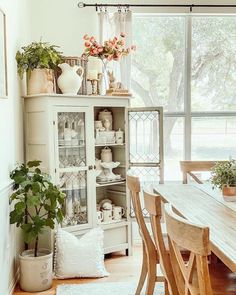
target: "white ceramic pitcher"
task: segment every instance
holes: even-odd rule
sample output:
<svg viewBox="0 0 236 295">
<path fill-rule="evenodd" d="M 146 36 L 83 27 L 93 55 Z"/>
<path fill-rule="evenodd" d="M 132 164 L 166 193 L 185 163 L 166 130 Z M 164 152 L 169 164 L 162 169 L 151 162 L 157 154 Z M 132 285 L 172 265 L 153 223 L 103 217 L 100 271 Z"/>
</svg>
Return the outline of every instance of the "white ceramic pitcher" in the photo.
<svg viewBox="0 0 236 295">
<path fill-rule="evenodd" d="M 59 87 L 63 94 L 72 95 L 76 95 L 80 89 L 83 78 L 84 70 L 81 66 L 73 65 L 75 66 L 70 66 L 70 65 L 66 63 L 62 63 L 62 64 L 57 65 L 61 68 L 62 72 L 57 81 Z M 80 70 L 80 74 L 77 74 L 77 71 Z"/>
</svg>

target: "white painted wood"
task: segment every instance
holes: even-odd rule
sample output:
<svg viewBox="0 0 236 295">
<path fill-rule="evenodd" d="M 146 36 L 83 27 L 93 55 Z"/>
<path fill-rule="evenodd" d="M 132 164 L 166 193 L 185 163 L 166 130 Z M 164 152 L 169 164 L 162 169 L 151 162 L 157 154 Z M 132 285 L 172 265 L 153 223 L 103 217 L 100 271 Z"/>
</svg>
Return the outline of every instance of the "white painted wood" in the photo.
<svg viewBox="0 0 236 295">
<path fill-rule="evenodd" d="M 102 148 L 106 145 L 95 145 L 94 136 L 94 120 L 97 119 L 98 113 L 105 108 L 109 108 L 113 114 L 113 130 L 120 128 L 125 131 L 126 130 L 125 113 L 126 109 L 129 105 L 130 98 L 126 97 L 88 96 L 68 96 L 56 94 L 34 95 L 25 97 L 25 129 L 26 139 L 25 144 L 27 161 L 32 160 L 37 158 L 42 160 L 42 169 L 46 172 L 50 174 L 55 184 L 59 183 L 59 172 L 70 172 L 87 171 L 88 215 L 88 223 L 83 225 L 76 225 L 63 228 L 79 237 L 91 228 L 101 226 L 104 230 L 105 239 L 104 246 L 104 253 L 109 253 L 115 251 L 128 250 L 129 255 L 131 252 L 131 226 L 129 214 L 130 200 L 126 193 L 126 186 L 125 181 L 106 185 L 97 185 L 96 182 L 94 170 L 88 170 L 89 165 L 95 166 L 95 155 L 99 158 Z M 57 127 L 57 112 L 85 112 L 86 146 L 86 166 L 82 167 L 63 168 L 59 168 L 59 161 L 57 141 L 58 132 Z M 126 209 L 125 219 L 119 222 L 97 225 L 96 203 L 105 198 L 111 198 L 117 205 L 122 206 Z M 109 145 L 113 153 L 113 160 L 121 162 L 121 166 L 116 169 L 116 173 L 118 173 L 125 177 L 127 168 L 126 153 L 127 143 L 119 145 L 115 144 Z M 52 234 L 51 243 L 48 242 L 49 238 L 45 234 L 45 239 L 42 245 L 53 247 L 54 240 Z"/>
</svg>

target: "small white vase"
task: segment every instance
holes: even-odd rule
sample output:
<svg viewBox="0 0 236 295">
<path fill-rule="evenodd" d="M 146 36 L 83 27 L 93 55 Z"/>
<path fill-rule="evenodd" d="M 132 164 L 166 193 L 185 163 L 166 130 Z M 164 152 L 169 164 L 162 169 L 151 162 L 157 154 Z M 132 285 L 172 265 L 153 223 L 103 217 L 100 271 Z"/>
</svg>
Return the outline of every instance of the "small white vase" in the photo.
<svg viewBox="0 0 236 295">
<path fill-rule="evenodd" d="M 80 66 L 74 65 L 73 67 L 66 63 L 63 63 L 58 65 L 61 68 L 62 72 L 57 81 L 59 87 L 63 94 L 72 95 L 76 95 L 78 92 L 81 86 L 83 78 L 84 69 Z M 78 70 L 80 70 L 80 74 L 76 74 Z"/>
</svg>

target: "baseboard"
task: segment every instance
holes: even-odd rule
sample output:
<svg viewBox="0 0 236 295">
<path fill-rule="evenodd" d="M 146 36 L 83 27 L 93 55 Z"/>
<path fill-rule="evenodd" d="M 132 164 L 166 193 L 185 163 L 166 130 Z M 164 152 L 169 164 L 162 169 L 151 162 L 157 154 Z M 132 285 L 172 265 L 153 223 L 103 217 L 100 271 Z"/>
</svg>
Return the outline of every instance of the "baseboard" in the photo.
<svg viewBox="0 0 236 295">
<path fill-rule="evenodd" d="M 10 284 L 9 287 L 9 295 L 12 295 L 19 280 L 19 277 L 20 273 L 19 268 L 18 268 L 15 274 L 14 278 Z"/>
</svg>

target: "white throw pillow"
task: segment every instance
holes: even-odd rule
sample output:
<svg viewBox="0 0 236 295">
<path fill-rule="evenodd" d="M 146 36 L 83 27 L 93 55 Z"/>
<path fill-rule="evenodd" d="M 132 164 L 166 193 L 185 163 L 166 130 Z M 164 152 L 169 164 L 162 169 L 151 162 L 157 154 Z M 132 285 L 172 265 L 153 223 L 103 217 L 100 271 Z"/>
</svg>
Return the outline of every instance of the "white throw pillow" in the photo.
<svg viewBox="0 0 236 295">
<path fill-rule="evenodd" d="M 110 275 L 105 269 L 104 260 L 103 237 L 104 237 L 102 228 L 94 228 L 84 235 L 79 239 L 74 234 L 69 233 L 62 229 L 58 229 L 56 236 L 56 240 L 55 261 L 54 265 L 55 269 L 55 274 L 57 278 L 61 279 L 79 277 L 102 277 Z"/>
</svg>

